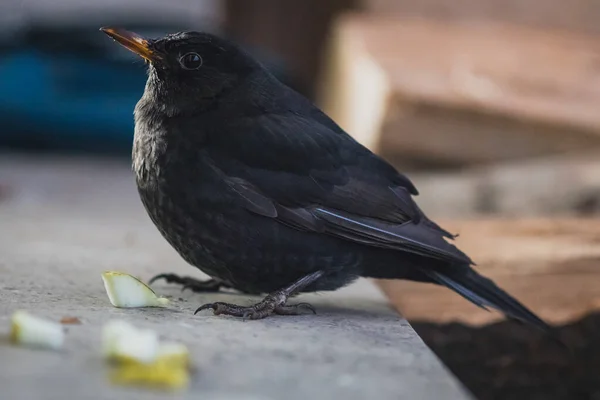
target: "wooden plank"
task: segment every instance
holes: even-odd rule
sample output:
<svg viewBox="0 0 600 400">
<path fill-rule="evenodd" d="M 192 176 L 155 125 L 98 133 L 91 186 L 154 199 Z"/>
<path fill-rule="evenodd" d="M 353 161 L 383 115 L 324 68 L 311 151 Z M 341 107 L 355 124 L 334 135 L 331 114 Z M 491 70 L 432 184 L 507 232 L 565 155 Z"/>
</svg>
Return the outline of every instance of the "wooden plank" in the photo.
<svg viewBox="0 0 600 400">
<path fill-rule="evenodd" d="M 353 28 L 359 30 L 368 52 L 386 73 L 396 91 L 405 98 L 457 107 L 475 108 L 505 115 L 536 119 L 546 122 L 553 122 L 600 128 L 600 117 L 597 112 L 597 102 L 600 97 L 600 37 L 549 30 L 537 30 L 515 25 L 472 23 L 445 23 L 415 19 L 399 19 L 391 17 L 361 17 L 350 20 Z"/>
<path fill-rule="evenodd" d="M 490 278 L 545 319 L 556 324 L 571 321 L 590 311 L 600 309 L 600 222 L 600 218 L 581 219 L 534 219 L 522 220 L 500 219 L 454 221 L 442 221 L 443 226 L 460 234 L 456 244 L 470 255 L 478 265 L 476 269 Z M 457 321 L 477 325 L 491 322 L 501 318 L 500 314 L 479 309 L 448 289 L 432 285 L 401 281 L 379 281 L 380 285 L 396 308 L 409 320 L 427 320 L 441 322 Z"/>
<path fill-rule="evenodd" d="M 519 26 L 468 22 L 449 23 L 389 16 L 349 14 L 339 19 L 331 37 L 329 54 L 321 86 L 320 103 L 333 118 L 365 145 L 391 159 L 435 161 L 440 164 L 459 165 L 574 151 L 600 146 L 600 115 L 597 111 L 600 97 L 600 36 L 534 29 Z"/>
</svg>

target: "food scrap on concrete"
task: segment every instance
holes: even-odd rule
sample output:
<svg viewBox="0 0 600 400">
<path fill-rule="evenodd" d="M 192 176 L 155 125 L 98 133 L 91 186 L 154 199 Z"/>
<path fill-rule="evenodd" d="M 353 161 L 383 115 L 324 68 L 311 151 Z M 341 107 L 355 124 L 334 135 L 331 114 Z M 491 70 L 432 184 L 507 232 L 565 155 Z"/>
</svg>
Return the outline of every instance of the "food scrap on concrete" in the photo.
<svg viewBox="0 0 600 400">
<path fill-rule="evenodd" d="M 151 330 L 137 328 L 123 320 L 115 320 L 107 323 L 103 329 L 103 337 L 102 350 L 104 358 L 113 365 L 109 375 L 111 382 L 122 385 L 132 385 L 166 389 L 181 389 L 187 387 L 189 380 L 189 372 L 190 364 L 189 351 L 185 345 L 175 342 L 160 342 L 157 333 Z"/>
<path fill-rule="evenodd" d="M 64 342 L 64 331 L 62 326 L 58 323 L 40 318 L 32 315 L 26 311 L 20 310 L 14 313 L 12 317 L 11 324 L 10 339 L 12 343 L 29 347 L 51 349 L 55 350 L 61 348 Z"/>
<path fill-rule="evenodd" d="M 158 297 L 154 291 L 140 280 L 126 273 L 113 271 L 107 271 L 102 274 L 102 278 L 110 301 L 113 306 L 120 308 L 162 307 L 169 304 L 169 299 L 162 297 Z"/>
</svg>

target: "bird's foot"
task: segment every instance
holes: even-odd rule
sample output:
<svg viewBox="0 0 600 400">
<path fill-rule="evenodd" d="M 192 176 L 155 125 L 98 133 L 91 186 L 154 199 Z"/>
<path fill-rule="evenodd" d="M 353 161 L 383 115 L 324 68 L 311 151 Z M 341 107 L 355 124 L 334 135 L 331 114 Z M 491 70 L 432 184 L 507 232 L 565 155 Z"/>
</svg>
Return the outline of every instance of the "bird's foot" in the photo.
<svg viewBox="0 0 600 400">
<path fill-rule="evenodd" d="M 219 302 L 206 304 L 198 308 L 195 312 L 195 314 L 202 310 L 209 309 L 213 310 L 214 315 L 229 315 L 253 320 L 262 319 L 272 314 L 287 315 L 301 315 L 304 308 L 316 314 L 314 307 L 308 303 L 301 303 L 293 305 L 286 305 L 287 297 L 282 291 L 278 291 L 269 295 L 264 299 L 258 303 L 247 307 L 227 303 Z"/>
<path fill-rule="evenodd" d="M 222 302 L 204 304 L 196 310 L 194 314 L 207 309 L 212 309 L 215 315 L 229 315 L 253 320 L 262 319 L 272 314 L 285 315 L 300 315 L 304 309 L 311 311 L 316 314 L 314 307 L 307 303 L 301 303 L 293 305 L 286 305 L 288 298 L 304 287 L 317 280 L 324 274 L 321 270 L 304 277 L 285 288 L 272 293 L 267 296 L 261 301 L 251 306 L 246 307 Z"/>
<path fill-rule="evenodd" d="M 198 280 L 187 276 L 182 277 L 175 274 L 159 274 L 150 279 L 148 284 L 150 285 L 157 280 L 161 279 L 165 279 L 167 283 L 173 283 L 182 285 L 182 291 L 189 289 L 196 293 L 205 292 L 218 292 L 222 288 L 229 287 L 221 281 L 215 279 L 211 279 L 204 281 Z"/>
</svg>

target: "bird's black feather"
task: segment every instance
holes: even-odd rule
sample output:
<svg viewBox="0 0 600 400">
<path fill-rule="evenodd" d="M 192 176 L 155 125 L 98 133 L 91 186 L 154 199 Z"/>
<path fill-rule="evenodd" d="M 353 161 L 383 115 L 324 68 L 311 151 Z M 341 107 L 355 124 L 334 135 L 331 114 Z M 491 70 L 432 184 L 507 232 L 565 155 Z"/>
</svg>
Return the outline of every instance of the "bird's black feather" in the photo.
<svg viewBox="0 0 600 400">
<path fill-rule="evenodd" d="M 549 333 L 560 345 L 564 345 L 553 328 L 499 287 L 491 280 L 482 276 L 472 269 L 451 268 L 442 271 L 438 271 L 431 269 L 425 269 L 424 273 L 431 277 L 432 280 L 453 290 L 474 304 L 484 309 L 492 308 L 505 314 L 512 319 L 531 324 L 542 331 Z"/>
</svg>

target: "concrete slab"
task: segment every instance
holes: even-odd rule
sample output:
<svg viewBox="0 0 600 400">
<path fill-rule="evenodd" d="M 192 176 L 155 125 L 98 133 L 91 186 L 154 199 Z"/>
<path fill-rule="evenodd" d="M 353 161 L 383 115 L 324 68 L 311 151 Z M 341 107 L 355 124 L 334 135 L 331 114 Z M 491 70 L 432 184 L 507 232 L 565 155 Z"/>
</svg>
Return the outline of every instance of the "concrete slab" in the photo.
<svg viewBox="0 0 600 400">
<path fill-rule="evenodd" d="M 170 309 L 117 309 L 110 306 L 99 275 L 103 270 L 121 270 L 147 279 L 154 274 L 166 271 L 201 276 L 177 255 L 160 236 L 147 217 L 137 197 L 127 161 L 14 157 L 1 154 L 0 159 L 0 267 L 0 331 L 7 332 L 10 316 L 16 309 L 25 309 L 55 321 L 67 315 L 81 318 L 82 325 L 69 327 L 65 348 L 59 352 L 26 350 L 0 342 L 0 399 L 128 399 L 156 399 L 165 397 L 162 393 L 111 386 L 107 379 L 107 369 L 99 356 L 100 328 L 108 320 L 118 318 L 158 331 L 163 337 L 183 342 L 190 347 L 196 369 L 189 391 L 169 396 L 182 399 L 338 399 L 463 399 L 471 397 L 423 343 L 407 322 L 390 308 L 382 294 L 368 281 L 363 281 L 335 293 L 307 295 L 301 299 L 313 302 L 320 312 L 317 316 L 280 317 L 244 322 L 231 318 L 214 316 L 209 312 L 194 316 L 193 311 L 199 304 L 216 300 L 250 303 L 257 299 L 229 293 L 198 295 L 164 284 L 156 284 L 157 293 L 173 298 Z"/>
</svg>

